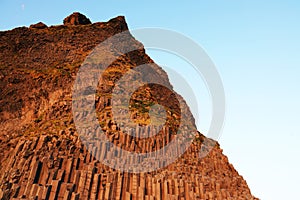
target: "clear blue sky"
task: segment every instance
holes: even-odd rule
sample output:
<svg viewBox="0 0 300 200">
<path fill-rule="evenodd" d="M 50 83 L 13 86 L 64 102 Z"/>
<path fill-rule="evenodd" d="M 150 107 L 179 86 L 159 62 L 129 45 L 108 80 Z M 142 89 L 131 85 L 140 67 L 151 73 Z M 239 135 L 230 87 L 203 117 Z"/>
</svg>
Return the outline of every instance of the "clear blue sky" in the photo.
<svg viewBox="0 0 300 200">
<path fill-rule="evenodd" d="M 218 68 L 224 84 L 227 101 L 226 119 L 220 142 L 225 153 L 238 171 L 246 180 L 254 195 L 264 200 L 299 199 L 300 163 L 300 25 L 300 1 L 254 0 L 236 0 L 218 1 L 214 0 L 180 1 L 170 0 L 156 1 L 117 0 L 105 1 L 83 1 L 75 0 L 71 1 L 57 0 L 50 1 L 24 0 L 1 0 L 0 25 L 0 30 L 6 30 L 21 26 L 28 26 L 33 23 L 42 21 L 48 25 L 61 24 L 64 17 L 75 11 L 83 12 L 94 22 L 107 20 L 120 14 L 125 16 L 130 29 L 145 27 L 158 27 L 170 29 L 187 35 L 201 45 L 213 60 Z M 166 56 L 149 52 L 157 63 L 179 67 L 178 63 Z M 205 130 L 205 124 L 207 120 L 203 119 L 203 129 L 200 117 L 199 128 Z M 205 105 L 200 104 L 200 109 L 206 110 Z"/>
</svg>

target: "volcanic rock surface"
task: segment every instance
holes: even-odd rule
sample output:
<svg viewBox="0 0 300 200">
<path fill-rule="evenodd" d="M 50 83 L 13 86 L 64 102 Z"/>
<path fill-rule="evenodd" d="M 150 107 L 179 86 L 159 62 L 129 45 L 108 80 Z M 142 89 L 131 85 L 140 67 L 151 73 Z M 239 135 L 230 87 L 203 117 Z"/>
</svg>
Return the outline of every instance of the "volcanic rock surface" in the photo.
<svg viewBox="0 0 300 200">
<path fill-rule="evenodd" d="M 100 162 L 99 158 L 104 158 L 113 155 L 121 157 L 120 152 L 112 152 L 97 140 L 89 146 L 83 145 L 75 126 L 72 111 L 72 91 L 78 70 L 87 57 L 98 44 L 111 37 L 128 29 L 125 19 L 121 16 L 114 18 L 107 22 L 92 23 L 84 16 L 76 12 L 65 19 L 63 25 L 47 27 L 40 24 L 28 28 L 24 27 L 0 32 L 0 189 L 0 199 L 63 199 L 67 200 L 84 199 L 143 199 L 147 200 L 170 199 L 216 199 L 220 200 L 229 199 L 254 199 L 245 181 L 228 161 L 219 145 L 212 140 L 206 138 L 201 134 L 197 132 L 188 150 L 171 164 L 155 171 L 140 173 L 123 172 L 109 167 Z M 147 85 L 135 93 L 130 100 L 131 114 L 131 119 L 139 125 L 135 130 L 138 134 L 150 135 L 154 132 L 161 133 L 152 137 L 141 139 L 131 136 L 119 127 L 112 117 L 111 108 L 111 93 L 117 81 L 127 72 L 142 64 L 154 64 L 167 85 L 171 87 L 166 73 L 147 56 L 141 44 L 128 33 L 128 45 L 136 45 L 137 49 L 120 56 L 108 67 L 99 84 L 95 97 L 95 104 L 98 120 L 104 133 L 110 142 L 123 149 L 139 153 L 154 152 L 166 145 L 175 138 L 179 120 L 183 117 L 177 107 L 175 97 L 171 93 L 167 99 L 161 97 L 161 93 L 168 94 L 168 90 L 160 88 L 156 85 Z M 163 127 L 158 128 L 149 124 L 149 110 L 152 104 L 162 103 L 167 111 L 167 120 Z M 194 119 L 188 110 L 185 115 L 194 126 Z M 204 158 L 199 157 L 200 151 L 208 153 Z M 104 147 L 107 151 L 101 151 Z"/>
</svg>

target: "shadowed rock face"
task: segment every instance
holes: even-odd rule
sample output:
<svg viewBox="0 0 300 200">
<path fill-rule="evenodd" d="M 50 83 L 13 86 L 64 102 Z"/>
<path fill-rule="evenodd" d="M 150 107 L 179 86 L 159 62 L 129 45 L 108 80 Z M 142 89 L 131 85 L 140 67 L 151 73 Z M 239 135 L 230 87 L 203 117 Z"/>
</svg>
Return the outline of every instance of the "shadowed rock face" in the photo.
<svg viewBox="0 0 300 200">
<path fill-rule="evenodd" d="M 99 43 L 116 34 L 128 30 L 124 17 L 117 17 L 107 22 L 91 23 L 86 17 L 78 13 L 74 13 L 63 21 L 65 25 L 39 28 L 40 26 L 29 28 L 19 28 L 9 31 L 0 32 L 0 177 L 0 199 L 143 199 L 254 199 L 245 181 L 228 161 L 227 157 L 223 155 L 219 145 L 210 140 L 204 143 L 205 137 L 199 133 L 185 153 L 173 163 L 157 171 L 136 174 L 128 172 L 121 172 L 103 165 L 98 159 L 113 155 L 121 157 L 120 152 L 111 152 L 108 148 L 106 154 L 99 150 L 107 147 L 102 143 L 96 142 L 87 147 L 83 145 L 75 128 L 72 111 L 72 89 L 79 68 L 89 54 Z M 102 129 L 111 143 L 129 151 L 140 153 L 151 152 L 160 149 L 174 139 L 174 129 L 178 123 L 180 113 L 174 109 L 170 110 L 168 117 L 168 123 L 161 129 L 153 126 L 147 125 L 149 105 L 160 102 L 166 107 L 176 108 L 176 102 L 173 98 L 165 99 L 159 97 L 161 93 L 172 97 L 168 90 L 154 85 L 145 86 L 133 94 L 130 101 L 132 120 L 144 125 L 134 131 L 141 135 L 150 135 L 156 132 L 160 132 L 156 136 L 144 139 L 138 139 L 127 134 L 113 120 L 111 114 L 111 91 L 118 79 L 131 69 L 143 64 L 154 64 L 168 85 L 168 75 L 146 55 L 142 45 L 129 34 L 127 45 L 137 45 L 137 50 L 130 52 L 119 57 L 111 64 L 100 82 L 96 93 L 95 104 L 98 119 Z M 207 149 L 212 149 L 205 158 L 199 159 L 199 152 Z M 187 112 L 187 117 L 194 123 L 191 113 Z"/>
</svg>

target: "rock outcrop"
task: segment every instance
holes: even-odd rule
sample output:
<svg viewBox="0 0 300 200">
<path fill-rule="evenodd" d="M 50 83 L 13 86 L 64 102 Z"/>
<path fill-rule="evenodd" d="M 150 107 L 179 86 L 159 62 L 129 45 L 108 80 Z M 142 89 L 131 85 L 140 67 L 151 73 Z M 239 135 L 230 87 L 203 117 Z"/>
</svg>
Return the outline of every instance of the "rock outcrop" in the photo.
<svg viewBox="0 0 300 200">
<path fill-rule="evenodd" d="M 208 138 L 204 144 L 205 137 L 198 133 L 185 153 L 174 162 L 166 167 L 151 172 L 139 173 L 123 172 L 111 168 L 101 163 L 99 159 L 108 158 L 112 155 L 122 157 L 119 151 L 111 151 L 102 141 L 95 141 L 88 146 L 83 145 L 75 126 L 72 111 L 72 89 L 78 70 L 86 58 L 97 45 L 113 35 L 128 30 L 124 17 L 117 17 L 107 22 L 100 22 L 85 26 L 91 22 L 80 14 L 73 14 L 64 20 L 64 25 L 45 28 L 19 28 L 9 31 L 0 32 L 0 185 L 0 199 L 63 199 L 67 200 L 84 199 L 95 199 L 114 200 L 123 199 L 163 200 L 176 199 L 216 199 L 220 200 L 231 199 L 256 199 L 251 194 L 246 182 L 228 161 L 219 145 Z M 154 64 L 169 85 L 167 74 L 146 55 L 142 45 L 128 34 L 128 44 L 137 46 L 136 50 L 118 57 L 109 67 L 97 90 L 95 104 L 99 123 L 109 141 L 120 148 L 139 153 L 151 152 L 160 149 L 174 139 L 174 129 L 176 130 L 180 114 L 176 110 L 176 102 L 173 98 L 167 99 L 154 98 L 157 94 L 168 92 L 166 90 L 149 85 L 134 94 L 131 100 L 132 110 L 132 119 L 144 125 L 133 131 L 140 135 L 150 135 L 154 132 L 160 132 L 156 136 L 143 139 L 138 139 L 126 133 L 112 120 L 111 107 L 111 91 L 118 79 L 129 70 L 143 64 Z M 138 104 L 147 98 L 150 104 L 160 102 L 172 105 L 166 123 L 163 127 L 156 127 L 147 124 L 149 108 L 148 104 Z M 206 157 L 199 159 L 199 153 L 211 149 Z M 187 115 L 193 124 L 192 115 L 188 111 Z M 176 146 L 174 152 L 182 147 Z M 96 132 L 93 138 L 99 138 Z M 100 149 L 106 149 L 105 153 Z"/>
<path fill-rule="evenodd" d="M 42 29 L 47 28 L 47 25 L 42 22 L 38 22 L 38 23 L 30 25 L 29 29 L 30 28 Z"/>
<path fill-rule="evenodd" d="M 84 25 L 91 24 L 91 22 L 87 17 L 82 14 L 78 12 L 74 12 L 74 13 L 64 19 L 63 22 L 64 25 Z"/>
</svg>

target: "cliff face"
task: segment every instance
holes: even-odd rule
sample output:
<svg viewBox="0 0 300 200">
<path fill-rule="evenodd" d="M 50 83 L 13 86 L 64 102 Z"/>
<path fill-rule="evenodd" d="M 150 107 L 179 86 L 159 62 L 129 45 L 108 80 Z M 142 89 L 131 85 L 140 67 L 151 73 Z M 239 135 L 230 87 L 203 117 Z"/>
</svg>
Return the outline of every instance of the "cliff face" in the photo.
<svg viewBox="0 0 300 200">
<path fill-rule="evenodd" d="M 74 123 L 72 109 L 72 90 L 79 68 L 88 56 L 97 45 L 112 36 L 122 32 L 128 30 L 124 17 L 117 17 L 107 22 L 91 24 L 88 19 L 78 13 L 65 19 L 65 25 L 48 27 L 40 24 L 29 28 L 22 27 L 9 31 L 0 32 L 0 189 L 0 198 L 5 199 L 162 199 L 254 199 L 244 179 L 240 176 L 222 153 L 219 145 L 211 147 L 214 143 L 210 140 L 204 145 L 205 137 L 198 133 L 185 153 L 169 165 L 151 172 L 137 173 L 123 172 L 109 167 L 99 162 L 99 158 L 108 158 L 112 154 L 122 157 L 119 152 L 112 152 L 108 147 L 106 154 L 98 150 L 104 148 L 102 143 L 94 140 L 88 148 L 79 136 Z M 141 135 L 150 135 L 159 128 L 149 125 L 150 119 L 148 113 L 151 106 L 158 103 L 164 106 L 166 110 L 166 122 L 158 135 L 149 138 L 139 139 L 128 134 L 113 120 L 111 113 L 111 93 L 117 80 L 130 70 L 143 64 L 152 64 L 164 79 L 165 84 L 171 87 L 166 73 L 153 62 L 150 57 L 146 55 L 142 45 L 129 34 L 130 45 L 137 45 L 136 50 L 120 56 L 109 66 L 98 85 L 95 101 L 98 122 L 110 142 L 123 149 L 134 152 L 143 153 L 154 152 L 171 142 L 175 137 L 175 133 L 182 118 L 175 95 L 166 88 L 162 88 L 157 85 L 146 85 L 133 94 L 130 100 L 130 111 L 132 120 L 136 123 L 141 125 L 134 131 Z M 199 159 L 199 151 L 212 148 L 206 157 Z M 184 115 L 194 125 L 192 114 L 188 111 Z M 162 93 L 170 98 L 162 98 Z"/>
</svg>

